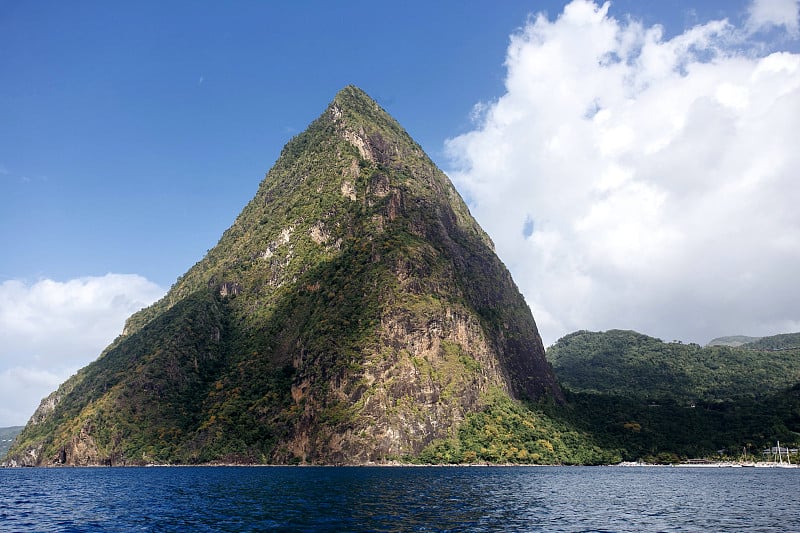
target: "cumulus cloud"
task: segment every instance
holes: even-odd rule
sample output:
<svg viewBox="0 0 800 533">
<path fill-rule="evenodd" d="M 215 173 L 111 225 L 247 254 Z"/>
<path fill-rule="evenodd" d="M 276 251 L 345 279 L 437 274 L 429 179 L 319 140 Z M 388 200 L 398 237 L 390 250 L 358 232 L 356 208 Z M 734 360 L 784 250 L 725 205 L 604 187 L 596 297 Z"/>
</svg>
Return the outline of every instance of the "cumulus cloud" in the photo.
<svg viewBox="0 0 800 533">
<path fill-rule="evenodd" d="M 800 187 L 795 183 L 800 169 L 800 120 L 800 55 L 782 52 L 759 56 L 740 39 L 743 31 L 724 20 L 707 21 L 667 40 L 660 26 L 647 27 L 628 17 L 621 21 L 608 14 L 610 5 L 575 0 L 554 20 L 538 14 L 511 38 L 506 61 L 506 92 L 494 102 L 477 105 L 477 129 L 446 142 L 454 170 L 449 173 L 481 224 L 488 230 L 531 306 L 546 345 L 576 329 L 630 328 L 665 338 L 704 343 L 716 336 L 738 333 L 756 335 L 800 330 L 800 285 L 795 281 L 800 265 Z"/>
<path fill-rule="evenodd" d="M 792 36 L 797 37 L 799 33 L 800 15 L 800 0 L 754 0 L 750 5 L 748 9 L 748 18 L 746 24 L 748 31 L 753 32 L 764 30 L 768 30 L 774 27 L 782 27 Z"/>
<path fill-rule="evenodd" d="M 107 274 L 101 277 L 88 277 L 61 282 L 45 279 L 31 284 L 17 280 L 9 280 L 0 284 L 0 426 L 23 424 L 34 411 L 40 400 L 78 369 L 96 358 L 105 346 L 121 333 L 125 319 L 134 312 L 153 302 L 165 292 L 162 288 L 138 275 Z"/>
</svg>

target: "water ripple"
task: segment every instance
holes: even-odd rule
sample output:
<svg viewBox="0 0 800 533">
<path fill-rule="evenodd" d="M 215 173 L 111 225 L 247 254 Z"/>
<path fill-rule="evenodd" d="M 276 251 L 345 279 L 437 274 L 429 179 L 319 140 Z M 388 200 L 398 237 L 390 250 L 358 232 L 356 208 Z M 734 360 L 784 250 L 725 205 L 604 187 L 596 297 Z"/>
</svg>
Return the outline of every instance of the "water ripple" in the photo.
<svg viewBox="0 0 800 533">
<path fill-rule="evenodd" d="M 0 469 L 0 530 L 73 532 L 114 531 L 168 532 L 297 531 L 455 532 L 466 531 L 630 532 L 651 531 L 671 532 L 744 530 L 770 532 L 800 530 L 795 496 L 800 485 L 800 472 L 772 469 L 573 468 L 290 468 L 195 467 L 189 468 L 110 468 Z"/>
</svg>

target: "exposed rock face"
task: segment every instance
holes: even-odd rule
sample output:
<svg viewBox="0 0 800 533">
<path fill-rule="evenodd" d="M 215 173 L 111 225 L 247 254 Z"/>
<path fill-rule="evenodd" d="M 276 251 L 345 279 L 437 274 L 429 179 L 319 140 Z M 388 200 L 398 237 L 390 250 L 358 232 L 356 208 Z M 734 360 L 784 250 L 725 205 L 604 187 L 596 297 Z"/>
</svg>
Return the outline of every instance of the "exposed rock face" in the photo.
<svg viewBox="0 0 800 533">
<path fill-rule="evenodd" d="M 550 369 L 531 313 L 486 235 L 473 219 L 453 186 L 402 128 L 361 90 L 347 86 L 308 130 L 289 142 L 254 197 L 208 255 L 180 278 L 163 300 L 129 318 L 124 333 L 97 360 L 68 381 L 39 408 L 9 456 L 15 461 L 36 464 L 103 464 L 207 461 L 350 464 L 383 461 L 414 455 L 434 439 L 451 436 L 468 413 L 482 409 L 487 392 L 500 390 L 516 399 L 563 398 Z"/>
</svg>

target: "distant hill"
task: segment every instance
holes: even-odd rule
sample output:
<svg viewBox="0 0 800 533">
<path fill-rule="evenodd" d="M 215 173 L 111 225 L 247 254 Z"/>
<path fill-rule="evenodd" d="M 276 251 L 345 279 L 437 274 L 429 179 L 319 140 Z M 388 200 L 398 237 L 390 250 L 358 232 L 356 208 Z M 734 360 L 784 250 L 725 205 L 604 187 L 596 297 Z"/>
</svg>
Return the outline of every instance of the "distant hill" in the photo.
<svg viewBox="0 0 800 533">
<path fill-rule="evenodd" d="M 10 427 L 6 427 L 0 428 L 0 461 L 4 458 L 16 436 L 23 430 L 23 426 L 14 426 Z"/>
<path fill-rule="evenodd" d="M 785 350 L 800 350 L 800 333 L 790 333 L 788 334 L 781 334 L 767 337 L 763 337 L 745 344 L 743 347 L 747 349 L 776 351 Z"/>
<path fill-rule="evenodd" d="M 605 332 L 581 331 L 565 336 L 548 349 L 547 355 L 568 398 L 571 423 L 596 437 L 607 447 L 619 449 L 625 458 L 671 461 L 679 457 L 706 456 L 722 449 L 739 453 L 745 446 L 758 447 L 779 440 L 796 446 L 800 441 L 800 349 L 773 351 L 751 349 L 756 343 L 739 347 L 670 343 L 632 331 L 613 330 Z M 789 337 L 779 336 L 782 342 L 769 345 L 789 345 Z"/>
<path fill-rule="evenodd" d="M 724 346 L 737 347 L 757 341 L 762 337 L 754 337 L 739 335 L 737 336 L 729 336 L 716 338 L 708 342 L 706 346 Z"/>
<path fill-rule="evenodd" d="M 773 351 L 791 349 L 800 349 L 800 333 L 789 333 L 763 337 L 735 336 L 719 337 L 709 342 L 706 346 L 720 346 L 743 347 L 748 349 Z"/>
<path fill-rule="evenodd" d="M 754 344 L 748 344 L 738 348 L 717 345 L 704 347 L 694 344 L 670 343 L 632 331 L 611 330 L 606 332 L 581 331 L 565 336 L 548 349 L 547 356 L 563 386 L 574 392 L 595 392 L 645 400 L 669 399 L 684 402 L 733 398 L 756 398 L 788 388 L 800 382 L 800 356 L 790 351 L 774 353 L 751 349 Z"/>
</svg>

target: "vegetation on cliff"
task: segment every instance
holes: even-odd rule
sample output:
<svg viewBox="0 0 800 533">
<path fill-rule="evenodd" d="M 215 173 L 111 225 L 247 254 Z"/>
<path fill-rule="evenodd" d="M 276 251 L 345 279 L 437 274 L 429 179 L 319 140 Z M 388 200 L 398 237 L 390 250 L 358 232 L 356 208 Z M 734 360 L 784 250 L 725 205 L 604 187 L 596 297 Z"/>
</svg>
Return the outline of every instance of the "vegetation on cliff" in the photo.
<svg viewBox="0 0 800 533">
<path fill-rule="evenodd" d="M 434 464 L 492 464 L 587 465 L 610 464 L 620 462 L 622 457 L 619 451 L 599 445 L 598 441 L 588 432 L 579 430 L 563 416 L 565 406 L 548 403 L 537 404 L 513 401 L 500 391 L 491 391 L 487 396 L 487 406 L 481 411 L 470 413 L 451 438 L 436 440 L 423 450 L 418 457 L 408 459 L 414 462 Z"/>
</svg>

